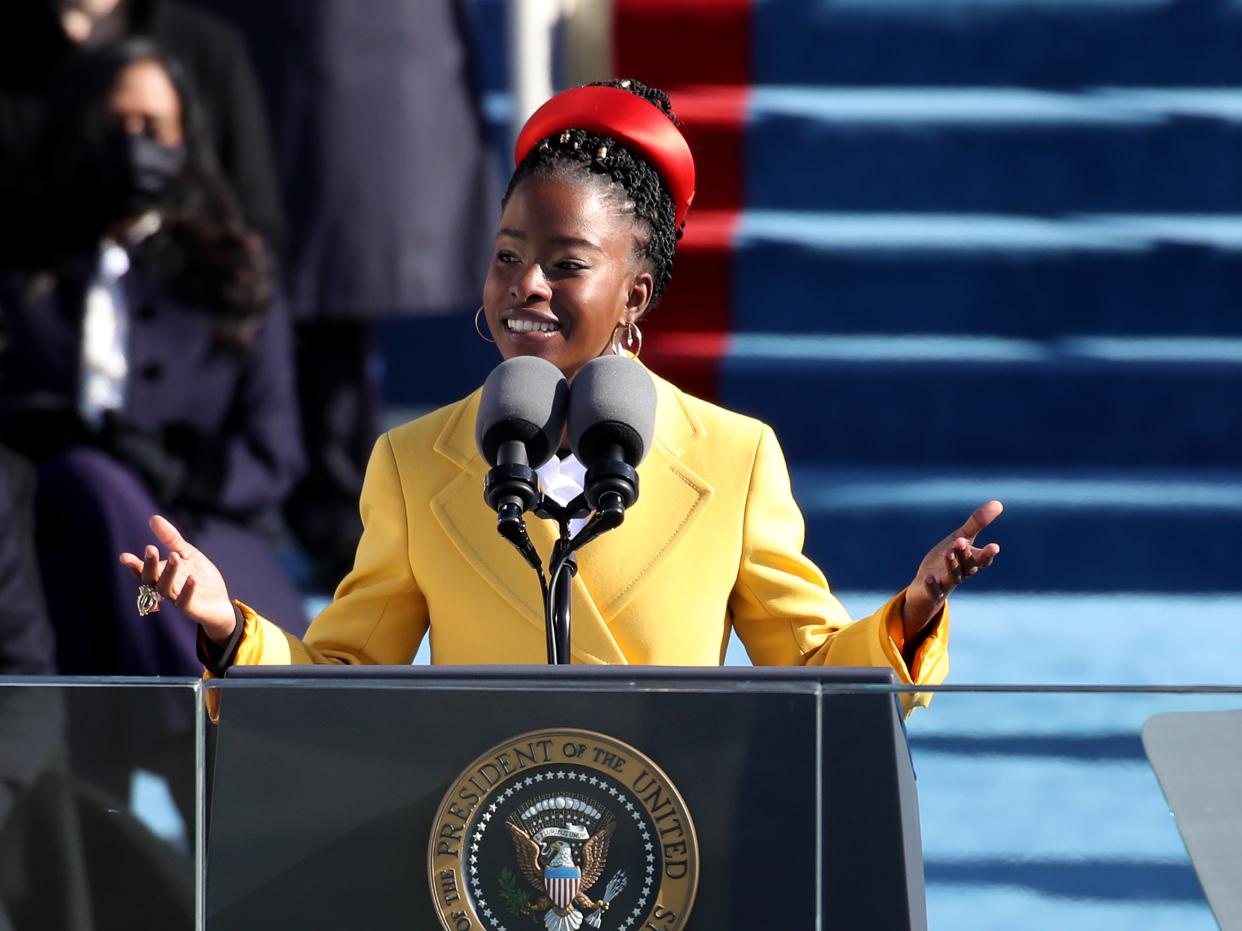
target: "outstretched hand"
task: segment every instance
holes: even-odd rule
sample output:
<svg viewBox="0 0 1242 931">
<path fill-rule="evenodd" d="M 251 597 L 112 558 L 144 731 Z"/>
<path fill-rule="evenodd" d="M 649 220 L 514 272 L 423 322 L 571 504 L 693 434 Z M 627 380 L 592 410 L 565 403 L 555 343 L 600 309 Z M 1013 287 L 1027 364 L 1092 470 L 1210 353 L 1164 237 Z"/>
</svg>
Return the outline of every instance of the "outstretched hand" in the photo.
<svg viewBox="0 0 1242 931">
<path fill-rule="evenodd" d="M 991 500 L 974 511 L 964 524 L 933 547 L 921 563 L 914 579 L 907 588 L 903 614 L 903 625 L 907 642 L 916 636 L 941 610 L 949 594 L 966 579 L 991 565 L 1000 552 L 1000 546 L 993 542 L 981 548 L 973 545 L 978 534 L 995 520 L 1004 510 L 1000 501 Z"/>
<path fill-rule="evenodd" d="M 204 632 L 214 643 L 225 644 L 233 633 L 236 623 L 235 613 L 223 578 L 215 565 L 202 553 L 186 541 L 174 525 L 160 515 L 153 515 L 148 524 L 159 544 L 167 553 L 167 559 L 161 559 L 160 549 L 153 545 L 146 546 L 143 558 L 131 553 L 120 553 L 120 562 L 131 570 L 140 582 L 152 587 L 203 628 Z"/>
</svg>

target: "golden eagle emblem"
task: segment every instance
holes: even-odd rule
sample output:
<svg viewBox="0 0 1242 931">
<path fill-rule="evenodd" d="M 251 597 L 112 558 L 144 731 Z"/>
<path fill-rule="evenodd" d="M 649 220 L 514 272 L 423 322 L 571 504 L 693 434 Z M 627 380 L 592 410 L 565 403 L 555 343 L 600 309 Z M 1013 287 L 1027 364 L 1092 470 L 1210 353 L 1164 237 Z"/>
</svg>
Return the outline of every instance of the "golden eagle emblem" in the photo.
<svg viewBox="0 0 1242 931">
<path fill-rule="evenodd" d="M 514 815 L 505 822 L 512 838 L 520 871 L 540 897 L 521 910 L 530 916 L 543 911 L 545 927 L 550 931 L 577 931 L 585 919 L 589 925 L 599 928 L 611 901 L 625 885 L 625 874 L 619 871 L 609 883 L 604 896 L 594 901 L 587 894 L 596 884 L 604 870 L 612 837 L 617 825 L 610 814 L 595 833 L 589 835 L 581 845 L 580 865 L 573 862 L 573 846 L 569 841 L 560 839 L 545 843 L 533 836 Z M 585 834 L 583 829 L 567 823 L 565 833 L 572 835 L 575 830 Z"/>
</svg>

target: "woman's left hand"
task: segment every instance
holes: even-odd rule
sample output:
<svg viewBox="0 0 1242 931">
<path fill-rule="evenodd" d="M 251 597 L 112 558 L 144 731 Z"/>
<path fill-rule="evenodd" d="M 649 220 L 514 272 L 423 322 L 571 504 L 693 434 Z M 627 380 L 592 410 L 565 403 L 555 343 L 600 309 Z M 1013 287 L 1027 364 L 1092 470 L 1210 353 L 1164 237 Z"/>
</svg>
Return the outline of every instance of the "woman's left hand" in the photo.
<svg viewBox="0 0 1242 931">
<path fill-rule="evenodd" d="M 950 592 L 966 579 L 991 565 L 1000 552 L 1000 546 L 994 542 L 980 548 L 973 545 L 978 534 L 995 520 L 1004 510 L 1000 501 L 991 500 L 974 511 L 964 524 L 933 547 L 921 563 L 914 579 L 907 588 L 903 612 L 903 625 L 907 643 L 911 640 L 939 614 Z"/>
</svg>

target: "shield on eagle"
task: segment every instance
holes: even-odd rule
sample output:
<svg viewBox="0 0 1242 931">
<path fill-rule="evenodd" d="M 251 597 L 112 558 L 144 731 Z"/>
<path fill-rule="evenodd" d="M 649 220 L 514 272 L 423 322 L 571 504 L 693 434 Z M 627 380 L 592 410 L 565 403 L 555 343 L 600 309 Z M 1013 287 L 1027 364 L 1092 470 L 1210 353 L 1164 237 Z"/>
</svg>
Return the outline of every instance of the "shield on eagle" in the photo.
<svg viewBox="0 0 1242 931">
<path fill-rule="evenodd" d="M 576 866 L 548 866 L 544 872 L 545 888 L 549 897 L 556 906 L 563 910 L 568 908 L 578 894 L 581 883 L 581 869 Z"/>
</svg>

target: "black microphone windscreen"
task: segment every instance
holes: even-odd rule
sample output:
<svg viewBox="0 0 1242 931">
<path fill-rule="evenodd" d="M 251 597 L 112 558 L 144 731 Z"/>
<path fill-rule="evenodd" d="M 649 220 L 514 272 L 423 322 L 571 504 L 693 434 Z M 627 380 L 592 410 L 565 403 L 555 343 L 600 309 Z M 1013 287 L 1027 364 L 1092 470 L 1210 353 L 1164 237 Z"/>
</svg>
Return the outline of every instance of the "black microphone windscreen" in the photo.
<svg viewBox="0 0 1242 931">
<path fill-rule="evenodd" d="M 636 468 L 649 450 L 654 434 L 656 410 L 656 391 L 654 383 L 646 369 L 635 360 L 622 356 L 602 356 L 589 361 L 575 376 L 570 394 L 568 428 L 571 449 L 582 464 L 589 468 L 600 463 L 610 446 L 621 446 L 625 462 Z"/>
<path fill-rule="evenodd" d="M 490 373 L 483 386 L 476 424 L 476 441 L 483 457 L 495 467 L 501 445 L 516 440 L 525 445 L 530 467 L 537 468 L 550 459 L 557 449 L 564 429 L 569 392 L 567 383 L 559 368 L 546 360 L 531 356 L 519 356 L 503 362 Z"/>
</svg>

